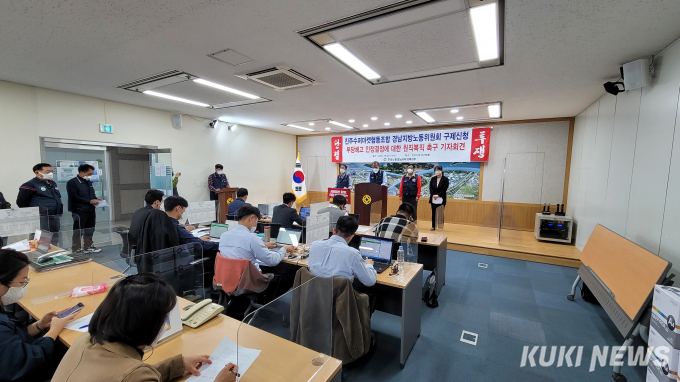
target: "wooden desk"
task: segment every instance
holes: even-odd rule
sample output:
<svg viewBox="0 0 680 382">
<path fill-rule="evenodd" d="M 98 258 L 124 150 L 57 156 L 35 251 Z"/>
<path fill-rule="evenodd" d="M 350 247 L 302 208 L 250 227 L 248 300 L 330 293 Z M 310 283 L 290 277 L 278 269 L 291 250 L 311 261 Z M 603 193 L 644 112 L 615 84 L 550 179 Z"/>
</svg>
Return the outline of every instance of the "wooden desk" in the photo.
<svg viewBox="0 0 680 382">
<path fill-rule="evenodd" d="M 305 382 L 310 381 L 339 381 L 342 364 L 339 360 L 331 359 L 320 368 L 312 366 L 311 361 L 320 355 L 318 353 L 286 340 L 223 315 L 219 316 L 195 330 L 184 325 L 182 334 L 158 346 L 147 362 L 152 364 L 178 354 L 194 355 L 211 353 L 225 336 L 237 343 L 237 332 L 239 345 L 262 350 L 260 355 L 240 381 L 246 382 L 279 381 Z M 105 297 L 106 293 L 78 298 L 71 298 L 62 295 L 62 291 L 78 286 L 92 285 L 93 276 L 96 284 L 108 278 L 113 282 L 122 274 L 99 264 L 91 262 L 75 266 L 42 273 L 29 271 L 30 283 L 25 297 L 20 301 L 20 305 L 32 316 L 39 318 L 52 311 L 68 308 L 82 301 L 85 306 L 79 317 L 92 313 Z M 59 339 L 69 347 L 82 333 L 65 329 L 60 334 Z M 192 303 L 182 298 L 178 298 L 180 308 Z M 49 302 L 39 302 L 51 297 Z M 89 275 L 89 279 L 84 276 Z"/>
<path fill-rule="evenodd" d="M 378 274 L 376 285 L 366 288 L 367 292 L 376 295 L 376 309 L 386 313 L 401 317 L 401 332 L 400 365 L 402 369 L 421 332 L 421 318 L 422 314 L 421 291 L 423 280 L 423 265 L 415 263 L 405 263 L 403 280 L 398 280 L 396 276 L 390 278 L 388 270 Z M 284 263 L 301 267 L 308 265 L 308 259 L 290 259 L 284 258 Z"/>
<path fill-rule="evenodd" d="M 419 232 L 418 239 L 418 257 L 417 262 L 424 265 L 424 269 L 429 271 L 438 270 L 435 290 L 438 296 L 446 282 L 447 239 L 447 235 Z M 362 232 L 357 231 L 354 240 L 360 240 L 360 236 L 366 235 L 373 236 L 375 230 L 369 229 L 368 231 Z M 359 226 L 360 229 L 371 228 L 368 226 Z M 427 238 L 427 241 L 422 241 L 423 236 Z"/>
</svg>

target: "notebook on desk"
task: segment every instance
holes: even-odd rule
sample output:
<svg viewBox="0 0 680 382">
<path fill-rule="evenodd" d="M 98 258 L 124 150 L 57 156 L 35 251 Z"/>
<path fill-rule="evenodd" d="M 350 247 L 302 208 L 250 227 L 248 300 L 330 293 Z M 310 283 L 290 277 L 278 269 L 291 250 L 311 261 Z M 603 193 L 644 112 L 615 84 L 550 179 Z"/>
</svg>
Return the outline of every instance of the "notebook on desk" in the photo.
<svg viewBox="0 0 680 382">
<path fill-rule="evenodd" d="M 390 239 L 370 237 L 362 237 L 359 246 L 359 250 L 361 255 L 364 259 L 369 258 L 373 260 L 374 262 L 373 266 L 377 273 L 383 273 L 391 264 L 394 242 Z"/>
</svg>

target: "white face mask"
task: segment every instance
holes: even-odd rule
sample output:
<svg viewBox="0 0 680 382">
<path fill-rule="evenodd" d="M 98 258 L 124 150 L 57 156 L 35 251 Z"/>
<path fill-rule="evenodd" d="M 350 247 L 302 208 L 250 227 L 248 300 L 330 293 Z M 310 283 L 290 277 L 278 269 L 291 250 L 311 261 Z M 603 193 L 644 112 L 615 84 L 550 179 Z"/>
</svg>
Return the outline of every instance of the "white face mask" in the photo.
<svg viewBox="0 0 680 382">
<path fill-rule="evenodd" d="M 413 169 L 409 169 L 411 168 L 407 169 L 407 173 L 411 174 L 412 172 L 413 174 Z"/>
<path fill-rule="evenodd" d="M 167 323 L 169 319 L 167 315 L 160 330 L 158 334 L 154 340 L 149 346 L 153 348 L 157 346 L 158 343 L 161 339 L 167 330 Z"/>
<path fill-rule="evenodd" d="M 435 173 L 437 176 L 441 176 L 442 174 L 443 173 L 439 170 L 435 171 Z"/>
<path fill-rule="evenodd" d="M 45 174 L 41 173 L 42 175 L 42 179 L 51 180 L 53 180 L 54 174 L 52 173 L 47 173 Z"/>
<path fill-rule="evenodd" d="M 218 170 L 216 173 L 219 175 L 222 175 L 223 173 L 223 171 L 222 170 Z"/>
<path fill-rule="evenodd" d="M 379 169 L 377 168 L 373 168 L 373 172 L 376 173 L 380 172 L 379 171 Z"/>
<path fill-rule="evenodd" d="M 83 178 L 84 180 L 88 180 L 88 181 L 92 179 L 92 176 L 84 176 Z"/>
<path fill-rule="evenodd" d="M 341 168 L 340 171 L 341 174 L 343 174 L 347 171 L 343 168 Z"/>
<path fill-rule="evenodd" d="M 21 298 L 25 295 L 27 287 L 10 287 L 6 293 L 0 298 L 2 304 L 6 306 L 12 304 L 19 302 Z"/>
</svg>

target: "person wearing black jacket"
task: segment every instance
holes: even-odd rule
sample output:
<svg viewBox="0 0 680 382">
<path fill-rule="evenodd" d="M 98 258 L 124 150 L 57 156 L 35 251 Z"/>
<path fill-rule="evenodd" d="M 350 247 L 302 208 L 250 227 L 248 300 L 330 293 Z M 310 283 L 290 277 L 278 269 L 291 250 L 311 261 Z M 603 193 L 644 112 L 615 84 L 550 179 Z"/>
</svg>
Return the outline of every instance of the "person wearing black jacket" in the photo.
<svg viewBox="0 0 680 382">
<path fill-rule="evenodd" d="M 96 222 L 96 214 L 95 209 L 100 200 L 96 197 L 95 192 L 91 178 L 94 172 L 94 166 L 87 164 L 83 164 L 78 167 L 78 175 L 67 182 L 68 204 L 68 209 L 72 214 L 74 220 L 73 227 L 72 252 L 96 253 L 101 252 L 101 249 L 94 247 L 92 239 Z M 84 239 L 84 244 L 81 248 L 81 235 Z"/>
<path fill-rule="evenodd" d="M 277 206 L 273 209 L 272 224 L 280 224 L 281 228 L 289 229 L 293 228 L 293 223 L 298 223 L 301 227 L 304 223 L 304 220 L 298 213 L 296 209 L 292 207 L 296 200 L 295 194 L 289 192 L 283 194 L 283 204 Z"/>
<path fill-rule="evenodd" d="M 432 226 L 431 230 L 435 230 L 436 222 L 436 209 L 441 206 L 445 206 L 447 201 L 447 192 L 449 185 L 449 179 L 443 175 L 443 168 L 440 166 L 435 166 L 434 169 L 435 176 L 430 179 L 429 188 L 430 194 L 429 203 L 431 204 L 432 212 Z M 433 201 L 441 199 L 441 203 L 437 204 L 433 203 Z"/>
<path fill-rule="evenodd" d="M 52 244 L 58 244 L 59 240 L 60 222 L 60 217 L 63 212 L 63 204 L 61 200 L 61 195 L 56 183 L 53 180 L 54 175 L 51 165 L 47 163 L 40 163 L 32 167 L 35 177 L 22 185 L 19 190 L 16 203 L 19 208 L 38 207 L 40 212 L 40 224 L 41 230 L 45 230 L 53 233 Z"/>
<path fill-rule="evenodd" d="M 152 272 L 152 269 L 147 269 L 148 262 L 144 261 L 145 254 L 173 247 L 179 246 L 179 238 L 173 220 L 163 210 L 150 209 L 142 222 L 140 231 L 136 241 L 136 255 L 135 260 L 138 269 L 138 273 L 145 272 Z"/>
<path fill-rule="evenodd" d="M 160 210 L 163 203 L 164 192 L 154 189 L 150 189 L 145 195 L 145 200 L 146 206 L 135 211 L 132 217 L 129 229 L 128 238 L 129 244 L 131 248 L 136 248 L 138 239 L 139 239 L 143 225 L 149 214 L 154 210 Z"/>
</svg>

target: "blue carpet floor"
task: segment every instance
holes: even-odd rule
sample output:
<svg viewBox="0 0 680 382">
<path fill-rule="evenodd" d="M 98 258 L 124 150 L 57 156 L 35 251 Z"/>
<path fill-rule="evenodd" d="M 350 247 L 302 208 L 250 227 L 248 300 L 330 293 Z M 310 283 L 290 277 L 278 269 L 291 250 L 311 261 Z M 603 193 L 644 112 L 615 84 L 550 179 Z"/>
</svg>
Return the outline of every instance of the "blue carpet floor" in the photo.
<svg viewBox="0 0 680 382">
<path fill-rule="evenodd" d="M 589 372 L 593 346 L 620 346 L 624 339 L 601 307 L 582 301 L 578 289 L 575 302 L 566 299 L 578 269 L 461 252 L 447 251 L 447 283 L 439 296 L 439 308 L 433 309 L 423 306 L 422 327 L 421 334 L 403 370 L 399 369 L 400 318 L 376 311 L 372 318 L 372 328 L 378 340 L 378 348 L 370 359 L 363 359 L 344 367 L 344 381 L 369 381 L 490 381 L 555 382 L 592 381 L 612 381 L 612 367 L 596 365 L 594 372 Z M 535 354 L 536 367 L 520 367 L 524 346 L 536 345 L 561 346 L 584 346 L 580 367 L 557 366 L 557 361 L 550 367 L 539 367 L 540 350 Z M 646 367 L 622 367 L 622 372 L 630 382 L 645 381 Z M 476 347 L 459 341 L 463 329 L 480 335 Z M 487 269 L 477 267 L 480 262 L 489 264 Z M 637 340 L 633 346 L 645 345 L 642 341 Z M 571 358 L 575 362 L 575 351 Z"/>
</svg>

